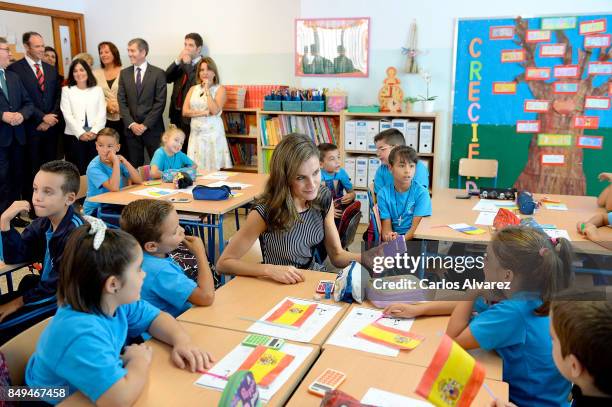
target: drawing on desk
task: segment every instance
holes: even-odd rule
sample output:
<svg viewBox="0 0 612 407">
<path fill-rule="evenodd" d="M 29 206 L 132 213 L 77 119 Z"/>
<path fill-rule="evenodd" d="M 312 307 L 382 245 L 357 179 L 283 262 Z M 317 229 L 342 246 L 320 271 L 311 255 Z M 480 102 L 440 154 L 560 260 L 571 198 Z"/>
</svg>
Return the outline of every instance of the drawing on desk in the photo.
<svg viewBox="0 0 612 407">
<path fill-rule="evenodd" d="M 458 223 L 460 224 L 449 224 L 448 226 L 454 230 L 467 234 L 472 235 L 477 235 L 485 233 L 486 231 L 482 229 L 463 223 Z"/>
<path fill-rule="evenodd" d="M 314 313 L 317 307 L 317 304 L 298 304 L 288 299 L 274 312 L 274 313 L 264 320 L 269 322 L 273 322 L 277 324 L 286 325 L 300 328 L 306 320 Z"/>
<path fill-rule="evenodd" d="M 497 212 L 501 208 L 505 208 L 511 210 L 518 209 L 514 201 L 495 200 L 489 199 L 480 199 L 478 203 L 471 209 L 475 211 L 486 212 Z"/>
<path fill-rule="evenodd" d="M 249 332 L 257 333 L 285 339 L 303 342 L 309 342 L 330 322 L 341 309 L 341 307 L 336 305 L 317 302 L 297 298 L 285 297 L 262 317 L 255 321 L 247 330 Z M 288 301 L 294 304 L 308 309 L 312 309 L 309 316 L 302 321 L 299 326 L 288 324 L 282 321 L 292 321 L 289 317 L 278 322 L 269 319 L 283 308 L 281 314 L 287 310 L 286 305 Z M 301 317 L 297 316 L 296 321 Z M 302 315 L 297 313 L 295 315 Z M 313 308 L 307 307 L 313 306 Z"/>
<path fill-rule="evenodd" d="M 129 192 L 136 195 L 144 196 L 148 198 L 158 198 L 167 197 L 175 194 L 179 192 L 179 190 L 168 189 L 155 187 L 145 188 L 140 190 L 134 191 Z"/>
<path fill-rule="evenodd" d="M 256 383 L 262 387 L 268 387 L 285 368 L 293 361 L 294 357 L 279 350 L 268 348 L 260 345 L 255 348 L 249 356 L 237 370 L 249 370 L 254 376 Z"/>
<path fill-rule="evenodd" d="M 356 336 L 363 329 L 376 321 L 385 328 L 394 329 L 405 332 L 409 331 L 415 319 L 383 318 L 382 310 L 378 310 L 364 307 L 354 307 L 348 314 L 342 322 L 338 326 L 326 342 L 327 345 L 333 345 L 388 356 L 397 357 L 399 354 L 399 349 Z"/>
<path fill-rule="evenodd" d="M 368 390 L 361 400 L 361 403 L 368 405 L 373 405 L 381 407 L 393 407 L 397 406 L 410 407 L 430 407 L 433 405 L 426 401 L 421 400 L 374 388 L 369 388 Z"/>
<path fill-rule="evenodd" d="M 380 321 L 385 319 L 380 317 L 379 319 L 367 325 L 354 335 L 354 336 L 382 345 L 401 350 L 411 350 L 417 347 L 425 339 L 423 336 L 407 331 L 402 330 L 392 327 L 383 325 Z M 393 325 L 399 325 L 399 319 L 392 319 Z"/>
<path fill-rule="evenodd" d="M 228 353 L 220 360 L 205 374 L 204 374 L 193 384 L 200 386 L 222 391 L 227 384 L 227 380 L 222 379 L 216 376 L 228 377 L 241 368 L 252 354 L 255 349 L 240 344 Z M 281 352 L 292 357 L 292 358 L 285 368 L 273 379 L 267 387 L 259 387 L 260 396 L 262 400 L 270 400 L 274 395 L 287 381 L 304 362 L 312 351 L 311 347 L 289 343 L 285 343 Z"/>
</svg>

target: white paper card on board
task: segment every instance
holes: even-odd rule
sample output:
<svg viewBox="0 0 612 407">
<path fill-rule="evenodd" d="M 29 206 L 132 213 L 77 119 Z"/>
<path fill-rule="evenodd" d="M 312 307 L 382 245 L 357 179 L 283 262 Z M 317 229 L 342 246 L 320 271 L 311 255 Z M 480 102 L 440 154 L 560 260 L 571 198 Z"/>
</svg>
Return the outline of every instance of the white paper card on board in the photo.
<svg viewBox="0 0 612 407">
<path fill-rule="evenodd" d="M 563 155 L 555 155 L 545 154 L 543 155 L 542 156 L 542 164 L 553 165 L 560 165 L 564 164 L 565 156 Z"/>
<path fill-rule="evenodd" d="M 433 405 L 426 401 L 413 398 L 375 388 L 369 388 L 368 390 L 361 400 L 361 403 L 381 407 L 431 407 Z"/>
</svg>

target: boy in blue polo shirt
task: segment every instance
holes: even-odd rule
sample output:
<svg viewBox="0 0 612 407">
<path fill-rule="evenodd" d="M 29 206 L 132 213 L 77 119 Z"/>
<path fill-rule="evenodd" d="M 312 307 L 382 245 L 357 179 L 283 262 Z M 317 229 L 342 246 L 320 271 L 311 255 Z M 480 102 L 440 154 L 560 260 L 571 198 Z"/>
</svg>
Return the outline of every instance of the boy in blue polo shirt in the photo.
<svg viewBox="0 0 612 407">
<path fill-rule="evenodd" d="M 381 160 L 381 164 L 376 172 L 374 182 L 374 190 L 377 195 L 382 188 L 388 185 L 392 185 L 394 181 L 389 165 L 389 156 L 392 149 L 397 146 L 405 146 L 405 139 L 402 133 L 396 129 L 388 129 L 376 135 L 374 139 L 376 147 L 377 156 Z M 429 173 L 427 168 L 417 157 L 416 170 L 414 176 L 414 180 L 421 185 L 427 190 L 429 189 Z M 409 148 L 414 151 L 412 148 L 408 147 Z"/>
<path fill-rule="evenodd" d="M 356 196 L 348 174 L 345 169 L 341 167 L 339 150 L 336 145 L 329 143 L 321 143 L 318 146 L 320 156 L 321 180 L 332 193 L 332 197 L 334 201 L 335 209 L 335 216 L 337 223 L 342 216 L 343 208 L 354 201 Z"/>
<path fill-rule="evenodd" d="M 88 184 L 87 196 L 83 206 L 83 210 L 86 215 L 97 216 L 98 210 L 103 204 L 91 202 L 89 198 L 111 191 L 115 192 L 128 185 L 129 182 L 136 184 L 142 183 L 142 179 L 137 170 L 122 156 L 117 154 L 120 148 L 119 139 L 119 135 L 114 129 L 108 128 L 104 128 L 98 134 L 96 140 L 96 149 L 99 155 L 93 159 L 88 166 L 86 172 Z"/>
<path fill-rule="evenodd" d="M 187 167 L 196 167 L 195 163 L 187 155 L 181 151 L 185 138 L 184 131 L 171 124 L 162 136 L 162 146 L 156 150 L 151 160 L 151 177 L 155 179 L 161 178 L 164 171 L 172 169 L 178 170 Z"/>
<path fill-rule="evenodd" d="M 377 196 L 382 228 L 381 232 L 383 241 L 390 241 L 396 239 L 398 235 L 404 235 L 406 240 L 411 240 L 422 217 L 431 215 L 431 201 L 428 191 L 414 179 L 415 171 L 418 158 L 412 148 L 405 146 L 397 146 L 391 151 L 388 157 L 394 182 L 379 189 Z"/>
<path fill-rule="evenodd" d="M 214 298 L 214 281 L 202 241 L 199 237 L 185 236 L 184 230 L 179 224 L 179 217 L 172 204 L 164 200 L 142 199 L 133 202 L 126 206 L 122 212 L 120 222 L 121 228 L 135 237 L 143 248 L 143 259 L 142 268 L 146 275 L 141 294 L 143 299 L 175 317 L 189 309 L 193 304 L 203 306 L 212 305 Z M 187 277 L 182 269 L 168 254 L 177 248 L 181 242 L 194 254 L 198 267 L 197 283 Z"/>
</svg>

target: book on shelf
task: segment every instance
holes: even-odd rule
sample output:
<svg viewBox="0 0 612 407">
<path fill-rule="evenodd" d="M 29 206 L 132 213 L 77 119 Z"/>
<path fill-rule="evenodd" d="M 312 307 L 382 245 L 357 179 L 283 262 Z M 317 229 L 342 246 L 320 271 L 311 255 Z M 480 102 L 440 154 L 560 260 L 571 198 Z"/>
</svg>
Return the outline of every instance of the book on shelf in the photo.
<svg viewBox="0 0 612 407">
<path fill-rule="evenodd" d="M 229 148 L 232 161 L 234 165 L 244 165 L 253 166 L 257 165 L 257 151 L 256 144 L 252 143 L 235 143 L 229 143 Z"/>
<path fill-rule="evenodd" d="M 241 112 L 225 112 L 222 116 L 226 133 L 232 135 L 247 135 L 251 126 L 256 125 L 256 114 L 248 114 Z"/>
<path fill-rule="evenodd" d="M 336 144 L 337 138 L 337 132 L 332 117 L 321 116 L 279 115 L 280 116 L 270 117 L 262 116 L 261 131 L 261 141 L 263 146 L 276 146 L 285 135 L 293 133 L 301 133 L 309 136 L 317 145 L 323 143 L 331 143 Z"/>
</svg>

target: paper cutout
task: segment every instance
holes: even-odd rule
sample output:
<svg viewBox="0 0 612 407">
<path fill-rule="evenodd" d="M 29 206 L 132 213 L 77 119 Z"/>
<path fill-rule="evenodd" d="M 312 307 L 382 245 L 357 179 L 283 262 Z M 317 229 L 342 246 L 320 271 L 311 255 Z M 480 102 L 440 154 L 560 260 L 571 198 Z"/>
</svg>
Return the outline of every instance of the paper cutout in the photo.
<svg viewBox="0 0 612 407">
<path fill-rule="evenodd" d="M 504 63 L 509 63 L 524 62 L 526 58 L 526 54 L 524 49 L 519 49 L 521 50 L 502 50 L 501 55 L 501 62 Z"/>
<path fill-rule="evenodd" d="M 610 109 L 611 103 L 610 97 L 599 97 L 589 96 L 585 98 L 585 109 L 589 109 L 604 110 Z"/>
<path fill-rule="evenodd" d="M 606 31 L 606 19 L 599 19 L 597 20 L 593 20 L 581 22 L 579 26 L 579 35 L 583 35 L 602 32 Z"/>
<path fill-rule="evenodd" d="M 603 149 L 603 136 L 579 136 L 576 142 L 576 146 L 583 148 L 596 149 Z"/>
<path fill-rule="evenodd" d="M 514 37 L 514 33 L 515 27 L 513 26 L 492 26 L 489 30 L 489 40 L 496 40 L 511 39 Z"/>
<path fill-rule="evenodd" d="M 536 43 L 537 42 L 546 42 L 550 41 L 551 37 L 551 32 L 547 30 L 527 30 L 526 37 L 526 42 Z"/>
<path fill-rule="evenodd" d="M 317 305 L 315 304 L 299 304 L 288 299 L 271 315 L 264 320 L 266 321 L 300 328 L 304 323 L 316 309 Z"/>
<path fill-rule="evenodd" d="M 454 406 L 459 407 L 470 406 L 484 381 L 485 375 L 485 369 L 468 353 L 448 336 L 444 335 L 430 365 L 425 372 L 415 392 L 437 406 Z"/>
<path fill-rule="evenodd" d="M 588 49 L 599 48 L 604 48 L 610 46 L 612 36 L 609 34 L 601 34 L 597 35 L 588 35 L 584 37 L 584 48 Z"/>
<path fill-rule="evenodd" d="M 554 67 L 553 74 L 555 78 L 577 78 L 579 74 L 579 65 L 558 65 Z"/>
<path fill-rule="evenodd" d="M 257 346 L 250 355 L 237 370 L 248 370 L 252 373 L 257 384 L 263 387 L 268 387 L 285 368 L 293 361 L 294 357 L 278 350 L 261 346 Z"/>
<path fill-rule="evenodd" d="M 575 128 L 590 129 L 598 129 L 599 127 L 599 117 L 595 116 L 577 116 L 574 118 L 574 122 L 573 124 Z"/>
<path fill-rule="evenodd" d="M 563 155 L 551 154 L 542 154 L 541 157 L 541 164 L 544 165 L 564 165 L 565 163 L 565 156 Z"/>
<path fill-rule="evenodd" d="M 588 67 L 588 74 L 591 75 L 611 75 L 612 73 L 612 62 L 589 62 Z"/>
<path fill-rule="evenodd" d="M 493 82 L 493 93 L 496 94 L 516 94 L 517 86 L 516 82 Z"/>
<path fill-rule="evenodd" d="M 550 101 L 546 100 L 525 100 L 524 103 L 524 111 L 527 112 L 547 112 L 549 109 L 550 105 Z"/>
<path fill-rule="evenodd" d="M 544 206 L 545 208 L 549 210 L 567 211 L 568 209 L 567 205 L 564 203 L 558 202 L 560 203 L 546 202 L 545 201 Z"/>
<path fill-rule="evenodd" d="M 576 17 L 554 17 L 550 18 L 542 18 L 541 27 L 542 30 L 557 30 L 572 29 L 576 27 Z"/>
<path fill-rule="evenodd" d="M 519 133 L 536 133 L 540 131 L 540 121 L 518 120 L 516 124 L 516 132 Z"/>
<path fill-rule="evenodd" d="M 558 94 L 576 94 L 578 91 L 579 87 L 579 83 L 577 82 L 557 82 L 555 83 L 554 84 L 553 93 Z"/>
<path fill-rule="evenodd" d="M 527 80 L 546 80 L 550 79 L 551 75 L 551 70 L 550 68 L 528 67 L 527 69 L 526 67 L 525 78 Z"/>
<path fill-rule="evenodd" d="M 538 134 L 537 142 L 538 146 L 560 146 L 567 147 L 573 145 L 573 135 L 545 134 Z"/>
<path fill-rule="evenodd" d="M 357 337 L 362 338 L 372 342 L 380 344 L 401 350 L 411 350 L 417 347 L 425 339 L 423 336 L 412 333 L 409 331 L 404 331 L 379 324 L 378 320 L 370 324 L 369 324 L 354 335 Z"/>
<path fill-rule="evenodd" d="M 486 233 L 486 231 L 482 229 L 463 223 L 458 223 L 460 224 L 449 224 L 448 226 L 454 230 L 470 235 L 477 235 L 481 234 Z"/>
<path fill-rule="evenodd" d="M 539 56 L 544 58 L 549 57 L 563 57 L 566 51 L 566 44 L 560 43 L 555 44 L 542 44 L 539 49 Z"/>
</svg>

